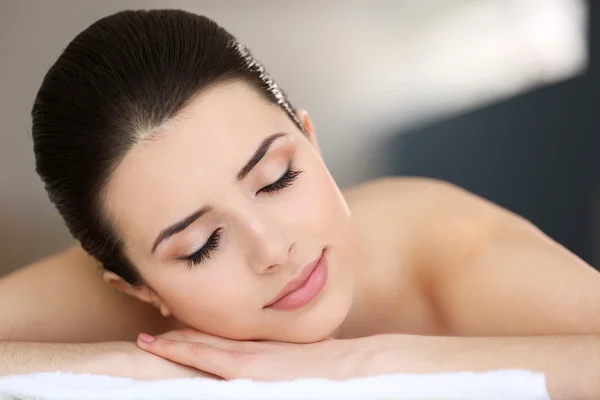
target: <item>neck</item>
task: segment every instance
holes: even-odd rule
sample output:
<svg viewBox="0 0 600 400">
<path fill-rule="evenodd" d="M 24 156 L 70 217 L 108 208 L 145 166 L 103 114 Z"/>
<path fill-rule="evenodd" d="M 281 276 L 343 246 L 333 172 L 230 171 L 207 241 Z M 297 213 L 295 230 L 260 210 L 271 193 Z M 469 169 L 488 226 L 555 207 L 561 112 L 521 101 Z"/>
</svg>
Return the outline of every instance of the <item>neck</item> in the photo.
<svg viewBox="0 0 600 400">
<path fill-rule="evenodd" d="M 353 295 L 351 307 L 346 317 L 342 323 L 330 336 L 334 339 L 349 339 L 363 336 L 359 333 L 359 329 L 365 330 L 365 320 L 368 315 L 368 306 L 371 301 L 370 296 L 372 286 L 370 277 L 368 273 L 369 267 L 374 260 L 366 256 L 372 252 L 364 246 L 364 241 L 357 240 L 354 247 L 356 253 L 352 258 L 353 262 L 348 265 L 352 268 L 353 280 Z"/>
</svg>

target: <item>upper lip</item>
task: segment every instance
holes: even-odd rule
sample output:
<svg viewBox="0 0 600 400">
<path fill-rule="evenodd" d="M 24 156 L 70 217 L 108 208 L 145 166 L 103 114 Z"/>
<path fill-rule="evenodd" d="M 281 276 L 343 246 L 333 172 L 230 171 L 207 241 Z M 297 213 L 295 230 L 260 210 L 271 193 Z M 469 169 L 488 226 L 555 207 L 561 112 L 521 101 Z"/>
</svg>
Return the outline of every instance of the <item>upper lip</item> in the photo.
<svg viewBox="0 0 600 400">
<path fill-rule="evenodd" d="M 290 293 L 296 290 L 304 285 L 320 261 L 323 256 L 323 251 L 317 259 L 312 262 L 303 268 L 298 275 L 287 284 L 272 300 L 267 303 L 264 307 L 268 307 L 272 305 L 277 302 Z"/>
</svg>

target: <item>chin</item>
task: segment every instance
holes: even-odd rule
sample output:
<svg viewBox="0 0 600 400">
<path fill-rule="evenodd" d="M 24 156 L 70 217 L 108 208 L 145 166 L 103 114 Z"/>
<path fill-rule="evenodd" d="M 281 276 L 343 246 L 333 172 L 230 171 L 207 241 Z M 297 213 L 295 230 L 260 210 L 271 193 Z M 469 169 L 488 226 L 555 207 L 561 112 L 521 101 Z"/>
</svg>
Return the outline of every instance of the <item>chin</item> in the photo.
<svg viewBox="0 0 600 400">
<path fill-rule="evenodd" d="M 283 325 L 283 330 L 278 332 L 278 337 L 270 339 L 272 340 L 295 343 L 308 343 L 317 342 L 331 337 L 340 327 L 346 319 L 350 311 L 352 305 L 353 293 L 351 289 L 351 285 L 343 285 L 347 287 L 332 287 L 335 285 L 327 285 L 319 296 L 313 303 L 306 306 L 304 310 L 297 310 L 301 312 L 294 316 L 290 315 L 291 321 Z"/>
<path fill-rule="evenodd" d="M 279 334 L 268 339 L 269 340 L 292 343 L 298 343 L 303 344 L 316 342 L 331 338 L 332 334 L 336 331 L 345 319 L 346 314 L 339 314 L 338 318 L 332 318 L 332 314 L 328 314 L 328 318 L 325 320 L 321 319 L 315 320 L 311 318 L 309 320 L 303 319 L 304 323 L 296 329 L 288 329 L 284 332 L 280 332 Z M 298 324 L 294 324 L 296 327 Z"/>
</svg>

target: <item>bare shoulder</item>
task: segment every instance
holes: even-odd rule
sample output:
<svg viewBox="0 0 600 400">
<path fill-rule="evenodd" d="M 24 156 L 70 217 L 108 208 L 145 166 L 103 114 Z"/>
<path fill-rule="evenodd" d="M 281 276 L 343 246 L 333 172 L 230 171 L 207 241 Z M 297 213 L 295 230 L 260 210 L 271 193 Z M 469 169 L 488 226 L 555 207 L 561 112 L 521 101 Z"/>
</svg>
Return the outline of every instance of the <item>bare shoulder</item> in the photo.
<svg viewBox="0 0 600 400">
<path fill-rule="evenodd" d="M 386 219 L 398 217 L 403 224 L 412 222 L 419 223 L 436 221 L 436 226 L 447 221 L 470 220 L 485 223 L 503 219 L 523 220 L 505 209 L 454 184 L 436 179 L 416 177 L 386 177 L 367 182 L 345 190 L 344 194 L 352 210 L 361 213 L 368 209 L 377 209 L 379 214 Z"/>
<path fill-rule="evenodd" d="M 368 252 L 371 264 L 360 276 L 373 289 L 370 293 L 384 305 L 396 300 L 398 306 L 395 312 L 386 319 L 388 323 L 384 329 L 402 332 L 444 334 L 443 327 L 438 318 L 431 293 L 432 279 L 441 276 L 434 271 L 439 260 L 450 258 L 456 260 L 465 259 L 485 243 L 482 220 L 496 218 L 493 214 L 503 214 L 500 208 L 450 183 L 426 178 L 402 178 L 388 177 L 367 182 L 346 190 L 345 195 L 352 212 L 352 216 L 361 244 Z"/>
<path fill-rule="evenodd" d="M 384 177 L 378 179 L 372 180 L 344 190 L 344 193 L 348 202 L 357 205 L 365 201 L 374 202 L 381 204 L 387 202 L 394 202 L 400 201 L 407 203 L 417 200 L 417 204 L 422 204 L 422 200 L 434 200 L 443 195 L 463 196 L 469 193 L 456 186 L 444 181 L 429 178 L 415 177 Z"/>
<path fill-rule="evenodd" d="M 599 282 L 596 271 L 548 237 L 530 222 L 491 202 L 449 183 L 419 178 L 388 178 L 366 183 L 348 191 L 347 197 L 363 239 L 373 254 L 385 254 L 386 258 L 376 259 L 383 262 L 375 272 L 386 279 L 375 280 L 377 291 L 391 297 L 400 292 L 397 288 L 404 282 L 403 290 L 411 295 L 397 300 L 396 314 L 389 318 L 398 318 L 398 331 L 440 334 L 483 335 L 566 332 L 588 332 L 597 327 L 598 304 L 596 300 Z M 400 313 L 408 304 L 418 317 Z M 564 287 L 577 287 L 576 291 L 567 292 Z M 513 305 L 507 313 L 506 303 Z M 561 322 L 553 323 L 558 317 Z"/>
<path fill-rule="evenodd" d="M 386 177 L 358 185 L 345 191 L 346 198 L 359 231 L 370 232 L 378 232 L 380 241 L 382 234 L 386 238 L 385 242 L 400 249 L 404 257 L 409 257 L 422 247 L 438 246 L 440 240 L 445 242 L 458 237 L 464 242 L 467 236 L 477 236 L 479 220 L 490 219 L 490 214 L 498 214 L 497 207 L 454 185 L 436 179 L 409 177 Z M 363 240 L 369 239 L 367 235 Z"/>
<path fill-rule="evenodd" d="M 422 273 L 428 270 L 427 265 L 439 264 L 439 260 L 450 258 L 457 259 L 465 259 L 486 246 L 493 236 L 510 235 L 514 233 L 539 234 L 538 230 L 528 221 L 493 203 L 451 183 L 427 178 L 397 178 L 391 177 L 371 181 L 350 189 L 346 193 L 346 197 L 359 230 L 367 232 L 378 232 L 378 236 L 385 236 L 385 243 L 398 249 L 396 256 L 402 265 L 410 270 L 417 269 Z M 370 240 L 371 233 L 363 233 L 363 240 Z"/>
</svg>

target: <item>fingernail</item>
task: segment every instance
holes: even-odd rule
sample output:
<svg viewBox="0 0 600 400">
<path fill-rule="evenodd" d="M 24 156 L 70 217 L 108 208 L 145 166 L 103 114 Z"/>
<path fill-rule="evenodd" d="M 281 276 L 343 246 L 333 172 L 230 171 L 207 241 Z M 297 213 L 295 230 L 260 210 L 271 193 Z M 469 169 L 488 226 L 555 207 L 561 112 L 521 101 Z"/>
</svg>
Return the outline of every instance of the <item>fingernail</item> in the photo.
<svg viewBox="0 0 600 400">
<path fill-rule="evenodd" d="M 138 338 L 141 342 L 148 343 L 152 343 L 154 340 L 155 342 L 155 337 L 144 333 L 140 333 L 138 337 Z"/>
</svg>

